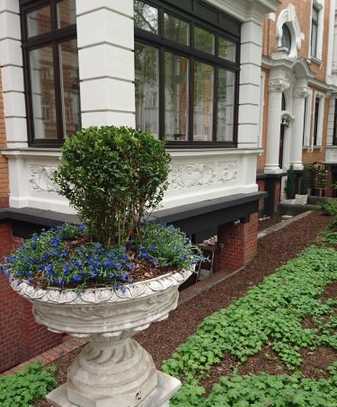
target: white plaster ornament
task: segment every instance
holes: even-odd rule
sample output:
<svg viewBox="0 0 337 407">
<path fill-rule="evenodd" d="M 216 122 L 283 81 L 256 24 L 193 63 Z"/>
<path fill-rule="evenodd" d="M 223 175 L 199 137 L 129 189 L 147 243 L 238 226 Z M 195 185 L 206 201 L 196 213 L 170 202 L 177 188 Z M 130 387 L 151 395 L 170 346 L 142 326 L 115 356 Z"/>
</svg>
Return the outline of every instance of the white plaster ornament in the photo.
<svg viewBox="0 0 337 407">
<path fill-rule="evenodd" d="M 171 273 L 149 280 L 126 285 L 118 289 L 110 288 L 87 289 L 82 291 L 71 289 L 62 290 L 34 288 L 28 282 L 11 279 L 11 285 L 13 289 L 32 303 L 34 316 L 38 323 L 46 326 L 51 332 L 64 333 L 75 337 L 88 338 L 89 342 L 69 368 L 67 383 L 53 391 L 46 397 L 55 407 L 167 407 L 171 398 L 181 386 L 180 381 L 156 370 L 152 357 L 139 343 L 131 338 L 137 333 L 148 328 L 151 323 L 168 318 L 169 312 L 177 307 L 179 295 L 178 287 L 192 274 L 192 270 L 185 270 L 181 272 Z"/>
</svg>

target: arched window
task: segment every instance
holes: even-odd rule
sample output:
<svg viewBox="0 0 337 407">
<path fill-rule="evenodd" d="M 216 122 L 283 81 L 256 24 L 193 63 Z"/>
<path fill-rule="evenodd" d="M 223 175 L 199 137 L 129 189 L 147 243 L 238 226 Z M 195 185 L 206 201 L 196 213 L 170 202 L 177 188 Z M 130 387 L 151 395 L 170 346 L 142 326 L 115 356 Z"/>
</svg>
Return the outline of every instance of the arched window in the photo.
<svg viewBox="0 0 337 407">
<path fill-rule="evenodd" d="M 290 52 L 291 48 L 292 38 L 290 30 L 287 24 L 283 24 L 282 29 L 282 47 L 285 48 L 288 53 Z"/>
</svg>

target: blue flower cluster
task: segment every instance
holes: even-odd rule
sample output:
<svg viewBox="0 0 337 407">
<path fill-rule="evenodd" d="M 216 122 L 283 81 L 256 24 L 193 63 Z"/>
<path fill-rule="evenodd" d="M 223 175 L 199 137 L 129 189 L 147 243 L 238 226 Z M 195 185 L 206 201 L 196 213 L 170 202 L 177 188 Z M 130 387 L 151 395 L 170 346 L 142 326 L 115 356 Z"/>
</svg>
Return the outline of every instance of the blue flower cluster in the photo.
<svg viewBox="0 0 337 407">
<path fill-rule="evenodd" d="M 32 284 L 39 286 L 65 288 L 82 287 L 119 286 L 132 281 L 132 273 L 140 262 L 148 268 L 182 269 L 190 266 L 200 259 L 195 253 L 191 244 L 183 233 L 172 227 L 166 227 L 158 225 L 145 225 L 140 240 L 127 243 L 128 249 L 124 247 L 107 248 L 97 242 L 92 241 L 85 226 L 64 225 L 39 234 L 34 234 L 31 239 L 26 240 L 22 247 L 18 249 L 14 255 L 8 257 L 0 269 L 5 275 L 28 281 Z"/>
<path fill-rule="evenodd" d="M 27 240 L 21 248 L 17 250 L 14 256 L 9 256 L 1 267 L 1 271 L 7 276 L 11 275 L 16 278 L 27 280 L 32 283 L 61 288 L 73 287 L 82 285 L 87 286 L 116 285 L 130 282 L 129 273 L 135 267 L 127 255 L 125 248 L 106 249 L 99 243 L 93 243 L 89 239 L 77 246 L 72 246 L 71 241 L 86 237 L 86 230 L 84 226 L 63 225 L 38 235 L 36 233 L 31 239 Z"/>
</svg>

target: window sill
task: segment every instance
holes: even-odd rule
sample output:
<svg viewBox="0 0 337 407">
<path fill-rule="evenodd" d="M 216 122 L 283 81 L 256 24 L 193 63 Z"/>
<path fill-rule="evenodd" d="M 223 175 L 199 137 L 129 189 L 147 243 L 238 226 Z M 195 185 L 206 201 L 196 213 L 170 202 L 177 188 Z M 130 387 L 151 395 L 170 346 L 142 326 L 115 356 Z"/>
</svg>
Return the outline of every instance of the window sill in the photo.
<svg viewBox="0 0 337 407">
<path fill-rule="evenodd" d="M 310 150 L 314 151 L 317 150 L 321 150 L 323 146 L 305 146 L 301 148 L 303 149 L 302 150 L 310 151 Z"/>
</svg>

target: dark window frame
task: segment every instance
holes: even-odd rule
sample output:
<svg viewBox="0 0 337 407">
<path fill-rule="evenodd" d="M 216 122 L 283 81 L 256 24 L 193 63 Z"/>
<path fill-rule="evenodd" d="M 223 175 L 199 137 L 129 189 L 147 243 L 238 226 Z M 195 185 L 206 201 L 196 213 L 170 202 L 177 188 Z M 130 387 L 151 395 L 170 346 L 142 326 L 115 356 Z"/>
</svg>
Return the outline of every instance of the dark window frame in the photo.
<svg viewBox="0 0 337 407">
<path fill-rule="evenodd" d="M 27 118 L 28 144 L 33 147 L 57 148 L 63 145 L 65 139 L 64 134 L 65 125 L 64 120 L 64 108 L 62 98 L 62 82 L 60 64 L 60 54 L 59 45 L 65 42 L 73 40 L 77 40 L 77 29 L 75 24 L 62 28 L 57 28 L 57 5 L 60 0 L 20 0 L 20 13 L 21 21 L 22 43 L 24 74 L 26 108 Z M 54 83 L 56 114 L 56 130 L 55 139 L 35 139 L 34 130 L 34 122 L 31 75 L 29 55 L 30 51 L 48 46 L 52 47 L 53 51 L 53 61 Z M 28 37 L 27 19 L 26 17 L 28 13 L 39 9 L 44 6 L 49 6 L 51 11 L 51 31 L 30 37 Z"/>
<path fill-rule="evenodd" d="M 164 57 L 165 51 L 188 58 L 189 62 L 189 91 L 188 128 L 188 141 L 166 141 L 166 146 L 170 148 L 236 148 L 238 144 L 239 91 L 240 83 L 240 23 L 213 7 L 209 6 L 198 0 L 190 0 L 191 10 L 184 2 L 173 0 L 160 1 L 156 0 L 140 0 L 149 5 L 158 9 L 158 35 L 140 29 L 135 26 L 135 43 L 139 43 L 159 49 L 159 136 L 160 140 L 165 140 L 165 114 Z M 213 116 L 212 141 L 193 141 L 193 110 L 194 80 L 190 79 L 194 77 L 193 60 L 210 65 L 214 68 L 213 99 Z M 224 69 L 233 72 L 235 76 L 233 131 L 233 141 L 216 141 L 217 133 L 218 99 L 218 75 L 219 69 Z M 188 47 L 164 37 L 164 13 L 167 13 L 190 24 L 190 43 Z M 214 55 L 193 48 L 194 25 L 207 30 L 215 35 L 215 51 Z M 217 56 L 219 37 L 223 37 L 236 44 L 236 63 Z M 186 11 L 198 11 L 200 5 L 216 11 L 218 21 L 206 18 L 197 12 L 192 14 Z M 228 17 L 228 27 L 232 28 L 231 32 L 219 28 Z"/>
</svg>

